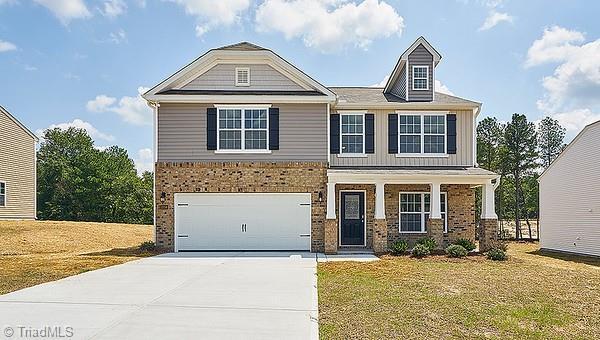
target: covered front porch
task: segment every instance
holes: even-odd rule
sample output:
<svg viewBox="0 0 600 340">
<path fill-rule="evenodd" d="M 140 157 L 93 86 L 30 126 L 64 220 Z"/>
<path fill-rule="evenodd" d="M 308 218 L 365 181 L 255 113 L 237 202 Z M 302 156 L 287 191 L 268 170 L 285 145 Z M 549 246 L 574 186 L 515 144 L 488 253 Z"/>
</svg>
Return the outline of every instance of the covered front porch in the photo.
<svg viewBox="0 0 600 340">
<path fill-rule="evenodd" d="M 453 168 L 444 169 L 338 169 L 328 169 L 327 200 L 327 210 L 324 239 L 326 253 L 333 254 L 345 249 L 367 249 L 379 253 L 385 253 L 391 243 L 401 239 L 407 240 L 411 244 L 420 238 L 427 236 L 434 238 L 440 248 L 462 237 L 475 241 L 475 200 L 474 187 L 483 186 L 481 223 L 479 230 L 480 250 L 487 250 L 496 236 L 497 217 L 494 205 L 494 191 L 499 182 L 498 175 L 480 168 Z"/>
</svg>

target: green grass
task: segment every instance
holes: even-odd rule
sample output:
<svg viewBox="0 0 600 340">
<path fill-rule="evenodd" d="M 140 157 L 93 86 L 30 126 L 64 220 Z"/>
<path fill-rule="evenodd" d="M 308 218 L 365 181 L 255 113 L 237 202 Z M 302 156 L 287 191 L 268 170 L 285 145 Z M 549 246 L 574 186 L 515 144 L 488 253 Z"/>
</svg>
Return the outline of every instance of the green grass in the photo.
<svg viewBox="0 0 600 340">
<path fill-rule="evenodd" d="M 600 338 L 600 267 L 580 262 L 567 261 L 535 253 L 537 245 L 525 244 L 511 244 L 509 262 L 492 262 L 481 256 L 471 256 L 465 259 L 451 259 L 441 256 L 419 259 L 387 256 L 380 261 L 368 263 L 344 262 L 319 263 L 318 271 L 320 334 L 322 339 L 464 338 L 473 339 L 504 338 L 525 339 Z"/>
</svg>

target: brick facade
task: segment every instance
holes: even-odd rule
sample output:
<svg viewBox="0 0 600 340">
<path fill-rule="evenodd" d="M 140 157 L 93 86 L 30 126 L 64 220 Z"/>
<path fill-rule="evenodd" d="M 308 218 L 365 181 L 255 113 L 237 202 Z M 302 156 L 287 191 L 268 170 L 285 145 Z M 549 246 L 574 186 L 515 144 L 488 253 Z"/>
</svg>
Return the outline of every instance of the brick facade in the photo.
<svg viewBox="0 0 600 340">
<path fill-rule="evenodd" d="M 481 219 L 479 228 L 478 232 L 479 242 L 479 248 L 480 252 L 484 252 L 489 250 L 493 244 L 497 240 L 498 224 L 498 219 Z"/>
<path fill-rule="evenodd" d="M 312 201 L 311 236 L 311 251 L 324 251 L 324 229 L 326 210 L 326 184 L 327 180 L 326 163 L 322 162 L 299 162 L 271 163 L 239 162 L 191 163 L 186 162 L 176 163 L 159 162 L 155 164 L 156 182 L 156 243 L 158 247 L 173 251 L 174 247 L 174 193 L 222 193 L 249 192 L 280 193 L 284 192 L 297 193 L 311 193 Z M 161 202 L 160 196 L 165 192 L 165 201 Z M 319 202 L 319 192 L 323 197 Z"/>
<path fill-rule="evenodd" d="M 436 241 L 437 247 L 439 249 L 443 249 L 444 245 L 444 232 L 443 219 L 430 218 L 426 221 L 427 225 L 427 236 Z"/>
<path fill-rule="evenodd" d="M 388 232 L 387 223 L 386 219 L 374 219 L 373 242 L 373 251 L 378 254 L 380 253 L 384 253 L 388 251 L 388 240 L 387 236 Z"/>
</svg>

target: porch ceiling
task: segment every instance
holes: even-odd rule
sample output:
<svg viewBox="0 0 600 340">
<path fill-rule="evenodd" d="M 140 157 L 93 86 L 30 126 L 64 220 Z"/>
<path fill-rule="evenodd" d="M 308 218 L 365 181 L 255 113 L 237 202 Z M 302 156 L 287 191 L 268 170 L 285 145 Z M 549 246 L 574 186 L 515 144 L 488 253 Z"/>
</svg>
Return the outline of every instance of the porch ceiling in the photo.
<svg viewBox="0 0 600 340">
<path fill-rule="evenodd" d="M 490 180 L 498 179 L 499 175 L 495 173 L 481 168 L 471 167 L 463 168 L 440 168 L 436 169 L 428 168 L 396 168 L 374 169 L 327 169 L 328 179 L 329 183 L 348 184 L 374 184 L 378 183 L 393 184 L 428 184 L 434 182 L 448 184 L 470 184 L 477 185 L 489 183 Z"/>
</svg>

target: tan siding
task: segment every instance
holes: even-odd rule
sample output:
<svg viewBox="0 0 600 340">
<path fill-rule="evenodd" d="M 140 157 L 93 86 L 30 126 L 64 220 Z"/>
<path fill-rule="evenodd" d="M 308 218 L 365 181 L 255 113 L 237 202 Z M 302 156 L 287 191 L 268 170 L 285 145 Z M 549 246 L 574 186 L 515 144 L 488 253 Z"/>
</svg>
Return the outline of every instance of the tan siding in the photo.
<svg viewBox="0 0 600 340">
<path fill-rule="evenodd" d="M 424 157 L 396 157 L 396 155 L 388 153 L 388 114 L 395 112 L 390 110 L 368 110 L 368 113 L 375 113 L 375 153 L 362 157 L 349 158 L 336 155 L 331 155 L 331 165 L 334 166 L 472 166 L 473 146 L 473 112 L 468 110 L 462 111 L 449 111 L 457 114 L 457 153 L 449 155 L 446 157 L 436 157 L 432 158 Z"/>
<path fill-rule="evenodd" d="M 274 150 L 269 154 L 218 154 L 211 150 L 206 150 L 206 108 L 214 106 L 203 104 L 170 104 L 164 103 L 160 106 L 158 118 L 158 160 L 163 162 L 230 161 L 327 161 L 327 108 L 325 104 L 278 104 L 273 106 L 280 109 L 280 150 Z"/>
<path fill-rule="evenodd" d="M 237 64 L 218 64 L 183 87 L 183 89 L 190 90 L 298 90 L 303 90 L 303 88 L 273 68 L 269 65 L 263 64 L 241 65 Z M 250 68 L 250 86 L 240 87 L 235 86 L 235 67 L 246 67 Z"/>
<path fill-rule="evenodd" d="M 33 138 L 18 125 L 0 110 L 0 181 L 6 182 L 6 188 L 7 194 L 6 203 L 6 207 L 0 207 L 0 219 L 31 219 L 35 218 L 35 142 Z"/>
<path fill-rule="evenodd" d="M 588 127 L 577 137 L 563 154 L 542 177 L 540 181 L 540 246 L 544 248 L 600 256 L 600 194 L 598 190 L 600 186 L 600 122 Z"/>
</svg>

